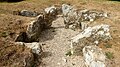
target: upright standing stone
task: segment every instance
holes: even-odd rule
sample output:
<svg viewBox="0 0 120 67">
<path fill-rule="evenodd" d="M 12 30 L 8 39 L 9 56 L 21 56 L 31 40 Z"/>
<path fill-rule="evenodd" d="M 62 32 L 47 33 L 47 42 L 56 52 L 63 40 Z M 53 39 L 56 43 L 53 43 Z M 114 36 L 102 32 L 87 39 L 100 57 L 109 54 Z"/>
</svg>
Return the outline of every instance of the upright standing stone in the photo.
<svg viewBox="0 0 120 67">
<path fill-rule="evenodd" d="M 31 41 L 33 41 L 37 40 L 37 39 L 39 36 L 43 28 L 44 24 L 44 16 L 42 15 L 41 15 L 37 16 L 37 18 L 35 20 L 31 21 L 32 22 L 28 25 L 26 33 L 27 33 L 28 37 Z"/>
</svg>

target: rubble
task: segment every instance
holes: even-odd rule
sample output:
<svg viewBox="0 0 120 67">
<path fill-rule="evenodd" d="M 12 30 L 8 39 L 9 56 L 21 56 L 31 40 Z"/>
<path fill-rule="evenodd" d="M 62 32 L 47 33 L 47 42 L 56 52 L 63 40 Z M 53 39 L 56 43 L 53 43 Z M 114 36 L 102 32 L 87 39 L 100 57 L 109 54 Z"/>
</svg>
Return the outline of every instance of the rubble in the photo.
<svg viewBox="0 0 120 67">
<path fill-rule="evenodd" d="M 85 62 L 86 66 L 89 67 L 106 67 L 105 62 L 105 58 L 106 60 L 105 54 L 101 51 L 103 50 L 96 46 L 85 46 L 83 49 L 83 55 Z"/>
<path fill-rule="evenodd" d="M 86 10 L 88 9 L 83 10 L 79 10 L 75 8 L 72 6 L 65 4 L 63 4 L 62 7 L 63 16 L 64 20 L 65 28 L 71 28 L 71 26 L 72 24 L 74 29 L 77 28 L 84 30 L 85 29 L 89 26 L 90 22 L 92 22 L 99 18 L 106 17 L 108 17 L 108 14 L 103 12 L 99 12 L 92 10 Z"/>
<path fill-rule="evenodd" d="M 71 38 L 71 50 L 72 48 L 71 52 L 72 54 L 76 53 L 80 53 L 83 47 L 90 44 L 94 44 L 98 45 L 100 41 L 104 42 L 110 40 L 108 39 L 112 39 L 112 38 L 109 31 L 109 25 L 101 24 L 102 25 L 98 25 L 91 27 L 86 28 L 84 31 L 75 36 L 76 37 Z"/>
</svg>

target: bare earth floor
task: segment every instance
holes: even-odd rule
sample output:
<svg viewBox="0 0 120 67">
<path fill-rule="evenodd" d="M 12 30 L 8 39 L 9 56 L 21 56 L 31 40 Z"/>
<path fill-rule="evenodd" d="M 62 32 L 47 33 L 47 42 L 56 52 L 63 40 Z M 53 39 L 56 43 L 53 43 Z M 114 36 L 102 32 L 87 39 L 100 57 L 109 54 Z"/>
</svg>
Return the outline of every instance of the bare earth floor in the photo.
<svg viewBox="0 0 120 67">
<path fill-rule="evenodd" d="M 71 56 L 69 57 L 65 55 L 70 49 L 70 44 L 69 39 L 73 36 L 75 36 L 78 32 L 79 31 L 74 31 L 69 29 L 65 29 L 63 25 L 64 25 L 63 18 L 59 18 L 53 22 L 53 29 L 49 29 L 43 32 L 42 33 L 41 37 L 40 38 L 40 43 L 44 44 L 43 45 L 43 52 L 44 50 L 43 56 L 44 54 L 42 61 L 42 67 L 83 67 L 84 63 L 83 62 L 82 56 Z"/>
</svg>

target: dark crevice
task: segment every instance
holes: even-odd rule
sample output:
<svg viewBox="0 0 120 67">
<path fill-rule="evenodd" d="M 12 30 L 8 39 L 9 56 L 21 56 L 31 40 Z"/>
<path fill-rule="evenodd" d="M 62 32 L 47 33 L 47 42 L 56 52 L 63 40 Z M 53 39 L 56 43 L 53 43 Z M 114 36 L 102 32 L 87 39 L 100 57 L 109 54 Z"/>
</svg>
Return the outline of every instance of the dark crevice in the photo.
<svg viewBox="0 0 120 67">
<path fill-rule="evenodd" d="M 30 42 L 31 41 L 28 37 L 26 32 L 20 32 L 19 36 L 15 39 L 15 42 Z"/>
<path fill-rule="evenodd" d="M 31 38 L 29 38 L 26 32 L 20 32 L 20 33 L 16 39 L 15 38 L 15 42 L 22 42 L 29 43 L 34 42 L 38 42 L 40 41 L 36 38 L 37 39 Z"/>
</svg>

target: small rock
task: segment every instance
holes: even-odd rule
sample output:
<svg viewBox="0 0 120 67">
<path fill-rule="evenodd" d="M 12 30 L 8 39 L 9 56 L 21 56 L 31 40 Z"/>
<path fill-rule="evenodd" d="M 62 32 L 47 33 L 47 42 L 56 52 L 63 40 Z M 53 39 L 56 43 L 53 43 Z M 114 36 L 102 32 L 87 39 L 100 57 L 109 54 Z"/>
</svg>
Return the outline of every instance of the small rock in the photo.
<svg viewBox="0 0 120 67">
<path fill-rule="evenodd" d="M 20 10 L 20 15 L 30 17 L 35 17 L 39 15 L 38 13 L 26 10 L 22 10 L 21 12 Z"/>
<path fill-rule="evenodd" d="M 57 63 L 59 65 L 62 63 Z"/>
<path fill-rule="evenodd" d="M 64 57 L 62 58 L 64 62 L 67 62 L 67 58 L 66 60 Z"/>
<path fill-rule="evenodd" d="M 105 63 L 105 58 L 106 60 L 105 54 L 101 51 L 103 50 L 96 46 L 85 46 L 83 49 L 83 54 L 86 66 L 91 67 L 105 67 L 106 66 Z"/>
<path fill-rule="evenodd" d="M 95 45 L 96 44 L 100 43 L 98 41 L 94 41 Z"/>
<path fill-rule="evenodd" d="M 36 42 L 30 43 L 18 42 L 16 42 L 16 44 L 26 46 L 28 48 L 32 49 L 32 52 L 38 55 L 41 55 L 42 53 L 42 48 L 40 44 Z"/>
<path fill-rule="evenodd" d="M 45 10 L 45 13 L 50 14 L 48 13 L 52 14 L 50 13 L 56 13 L 57 8 L 54 6 L 50 6 L 52 7 L 45 8 L 44 12 Z"/>
</svg>

